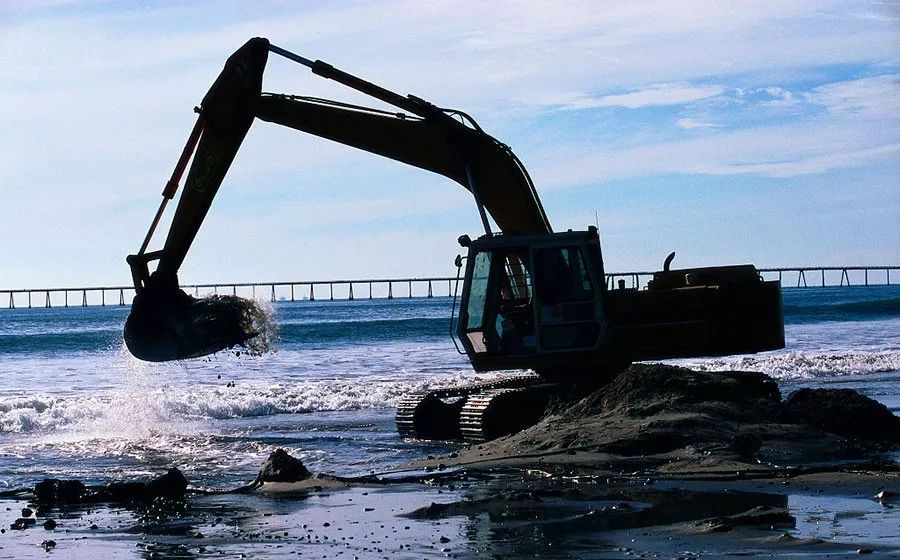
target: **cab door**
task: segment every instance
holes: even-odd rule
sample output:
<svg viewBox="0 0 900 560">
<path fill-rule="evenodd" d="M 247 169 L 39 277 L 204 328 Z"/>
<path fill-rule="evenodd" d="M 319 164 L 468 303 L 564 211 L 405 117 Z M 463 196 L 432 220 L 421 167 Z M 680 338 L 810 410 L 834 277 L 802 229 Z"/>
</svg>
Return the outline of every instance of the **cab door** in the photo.
<svg viewBox="0 0 900 560">
<path fill-rule="evenodd" d="M 492 275 L 493 253 L 489 251 L 478 251 L 473 256 L 470 252 L 468 260 L 458 327 L 458 336 L 469 355 L 486 355 L 496 336 L 489 315 L 488 295 L 492 286 Z"/>
<path fill-rule="evenodd" d="M 536 352 L 537 348 L 534 318 L 532 278 L 528 246 L 518 247 L 503 247 L 479 251 L 470 256 L 457 333 L 468 353 L 481 357 L 502 357 L 522 355 Z"/>
</svg>

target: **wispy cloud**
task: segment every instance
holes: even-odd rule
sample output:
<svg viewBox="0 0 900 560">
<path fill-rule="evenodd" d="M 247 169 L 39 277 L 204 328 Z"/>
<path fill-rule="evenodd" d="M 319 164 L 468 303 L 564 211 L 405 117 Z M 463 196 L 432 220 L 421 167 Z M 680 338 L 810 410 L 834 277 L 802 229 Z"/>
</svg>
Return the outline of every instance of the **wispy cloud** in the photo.
<svg viewBox="0 0 900 560">
<path fill-rule="evenodd" d="M 838 114 L 850 114 L 878 118 L 887 117 L 895 120 L 900 119 L 900 74 L 886 74 L 877 76 L 839 82 L 825 85 L 815 88 L 804 96 L 806 101 L 824 107 L 828 112 Z"/>
<path fill-rule="evenodd" d="M 682 128 L 690 130 L 700 128 L 700 129 L 709 128 L 718 128 L 724 125 L 708 122 L 704 122 L 691 118 L 682 118 L 677 120 L 677 125 Z"/>
<path fill-rule="evenodd" d="M 722 93 L 723 87 L 714 85 L 704 86 L 693 86 L 682 84 L 663 84 L 653 86 L 640 90 L 622 94 L 604 96 L 597 99 L 597 107 L 623 107 L 633 109 L 649 106 L 679 105 L 713 97 Z"/>
<path fill-rule="evenodd" d="M 715 176 L 736 175 L 758 175 L 784 178 L 825 172 L 836 169 L 897 160 L 900 155 L 900 136 L 877 125 L 851 128 L 839 122 L 822 123 L 814 121 L 787 125 L 771 125 L 702 135 L 680 140 L 654 143 L 623 149 L 614 149 L 608 146 L 580 146 L 556 150 L 552 162 L 545 163 L 533 173 L 540 186 L 556 188 L 601 183 L 606 181 L 672 174 L 689 174 Z"/>
<path fill-rule="evenodd" d="M 583 93 L 563 93 L 553 96 L 526 98 L 525 101 L 541 105 L 576 110 L 610 107 L 619 107 L 633 109 L 651 106 L 662 106 L 679 105 L 714 97 L 722 93 L 724 88 L 715 85 L 695 86 L 687 84 L 657 84 L 633 91 L 617 94 L 594 96 Z"/>
</svg>

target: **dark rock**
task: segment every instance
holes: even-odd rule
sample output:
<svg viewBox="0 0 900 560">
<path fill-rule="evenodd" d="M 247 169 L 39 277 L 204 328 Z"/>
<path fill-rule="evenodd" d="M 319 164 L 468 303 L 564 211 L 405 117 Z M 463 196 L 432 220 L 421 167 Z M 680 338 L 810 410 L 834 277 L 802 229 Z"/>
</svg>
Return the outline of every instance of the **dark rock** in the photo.
<svg viewBox="0 0 900 560">
<path fill-rule="evenodd" d="M 145 499 L 146 494 L 147 484 L 142 482 L 113 482 L 106 485 L 106 492 L 110 500 L 115 501 L 139 501 Z"/>
<path fill-rule="evenodd" d="M 44 540 L 46 541 L 42 541 L 40 545 L 46 550 L 44 551 L 48 551 L 56 546 L 56 542 L 52 540 Z"/>
<path fill-rule="evenodd" d="M 804 424 L 823 431 L 858 440 L 886 443 L 900 443 L 900 417 L 894 416 L 886 406 L 851 389 L 815 389 L 805 388 L 792 392 L 784 404 L 784 419 L 790 422 Z"/>
<path fill-rule="evenodd" d="M 436 518 L 440 517 L 448 510 L 454 507 L 455 504 L 451 503 L 437 503 L 433 502 L 429 505 L 418 508 L 407 514 L 407 517 L 414 518 Z"/>
<path fill-rule="evenodd" d="M 32 509 L 26 507 L 21 510 L 21 513 L 22 517 L 29 517 L 33 516 L 34 512 Z"/>
<path fill-rule="evenodd" d="M 734 435 L 731 442 L 731 448 L 739 455 L 743 457 L 752 457 L 758 452 L 761 447 L 762 441 L 757 435 L 749 432 L 742 432 Z"/>
<path fill-rule="evenodd" d="M 56 528 L 57 524 L 55 520 L 51 519 L 47 519 L 43 524 L 43 527 L 47 530 L 52 530 Z"/>
<path fill-rule="evenodd" d="M 86 488 L 80 481 L 73 480 L 45 479 L 35 485 L 34 490 L 36 501 L 40 504 L 76 503 L 82 501 Z"/>
<path fill-rule="evenodd" d="M 295 458 L 289 454 L 283 449 L 279 448 L 272 452 L 263 465 L 256 479 L 255 483 L 272 482 L 297 482 L 309 478 L 312 474 L 299 459 Z"/>
<path fill-rule="evenodd" d="M 706 525 L 709 532 L 726 532 L 737 526 L 752 526 L 763 525 L 773 527 L 794 527 L 797 521 L 785 508 L 762 505 L 738 514 L 698 522 L 697 525 Z"/>
<path fill-rule="evenodd" d="M 150 497 L 155 498 L 159 497 L 173 499 L 182 499 L 186 492 L 188 481 L 179 469 L 172 467 L 167 473 L 150 481 L 147 485 L 147 491 Z"/>
<path fill-rule="evenodd" d="M 186 492 L 188 482 L 179 469 L 173 467 L 166 473 L 148 482 L 139 482 L 135 481 L 125 482 L 116 482 L 108 484 L 106 488 L 106 497 L 113 501 L 148 501 L 158 498 L 162 498 L 175 500 L 183 498 Z"/>
<path fill-rule="evenodd" d="M 20 517 L 13 522 L 10 526 L 11 529 L 18 530 L 23 530 L 28 527 L 32 526 L 36 523 L 36 519 L 32 517 Z"/>
</svg>

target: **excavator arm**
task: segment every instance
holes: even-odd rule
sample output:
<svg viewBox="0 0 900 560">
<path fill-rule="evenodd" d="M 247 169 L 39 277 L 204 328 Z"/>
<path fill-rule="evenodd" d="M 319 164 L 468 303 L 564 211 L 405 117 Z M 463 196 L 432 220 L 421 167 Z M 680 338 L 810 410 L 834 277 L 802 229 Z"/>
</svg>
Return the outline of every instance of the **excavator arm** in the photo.
<svg viewBox="0 0 900 560">
<path fill-rule="evenodd" d="M 248 305 L 238 298 L 197 301 L 178 289 L 177 273 L 247 132 L 256 118 L 312 134 L 446 176 L 473 192 L 485 229 L 489 231 L 488 212 L 504 233 L 550 233 L 550 225 L 533 185 L 523 165 L 508 147 L 482 131 L 471 118 L 460 112 L 441 109 L 415 96 L 405 97 L 337 69 L 319 60 L 314 62 L 270 44 L 266 39 L 254 38 L 228 58 L 224 68 L 202 101 L 199 117 L 173 173 L 164 190 L 162 203 L 138 253 L 128 257 L 137 294 L 125 328 L 125 342 L 135 356 L 155 362 L 204 355 L 238 344 L 255 335 L 247 325 Z M 399 108 L 405 112 L 389 112 L 319 99 L 261 93 L 262 79 L 269 51 L 308 66 L 316 74 L 338 82 Z M 162 251 L 146 251 L 168 201 L 174 198 L 180 178 L 193 154 L 184 187 Z M 160 261 L 152 276 L 149 271 L 149 262 Z"/>
</svg>

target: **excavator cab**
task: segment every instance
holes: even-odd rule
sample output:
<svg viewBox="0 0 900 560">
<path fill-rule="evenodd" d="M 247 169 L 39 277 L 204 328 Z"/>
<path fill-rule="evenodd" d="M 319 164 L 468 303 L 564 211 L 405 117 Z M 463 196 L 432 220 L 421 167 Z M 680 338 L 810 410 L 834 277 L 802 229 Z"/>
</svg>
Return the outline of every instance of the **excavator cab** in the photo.
<svg viewBox="0 0 900 560">
<path fill-rule="evenodd" d="M 604 305 L 605 281 L 601 251 L 596 227 L 586 231 L 531 235 L 487 235 L 471 242 L 465 235 L 459 242 L 468 249 L 465 275 L 456 334 L 476 371 L 533 368 L 542 373 L 565 372 L 597 361 L 597 353 L 605 344 L 608 326 Z"/>
<path fill-rule="evenodd" d="M 739 354 L 783 348 L 784 334 L 780 283 L 763 280 L 753 265 L 740 265 L 670 270 L 672 254 L 644 288 L 608 288 L 597 229 L 593 226 L 584 231 L 530 235 L 486 235 L 474 241 L 463 235 L 459 241 L 468 251 L 456 335 L 476 371 L 534 369 L 541 377 L 590 385 L 601 384 L 634 361 Z"/>
</svg>

